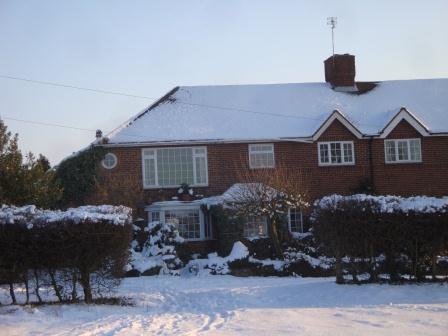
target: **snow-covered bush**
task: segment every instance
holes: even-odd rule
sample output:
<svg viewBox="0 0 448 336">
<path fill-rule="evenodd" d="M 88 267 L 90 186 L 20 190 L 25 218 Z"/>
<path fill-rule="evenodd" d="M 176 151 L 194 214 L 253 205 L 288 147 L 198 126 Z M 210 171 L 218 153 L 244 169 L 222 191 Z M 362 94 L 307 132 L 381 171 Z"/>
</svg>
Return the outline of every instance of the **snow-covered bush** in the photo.
<svg viewBox="0 0 448 336">
<path fill-rule="evenodd" d="M 177 249 L 184 243 L 184 239 L 180 235 L 175 225 L 170 223 L 150 222 L 145 230 L 150 236 L 144 245 L 141 254 L 144 257 L 150 258 L 155 266 L 152 267 L 160 267 L 160 274 L 164 274 L 179 275 L 179 270 L 183 267 L 183 263 L 178 254 Z"/>
<path fill-rule="evenodd" d="M 194 259 L 189 262 L 186 267 L 189 272 L 196 274 L 204 274 L 223 275 L 231 273 L 231 268 L 229 267 L 232 263 L 236 263 L 244 260 L 247 261 L 249 256 L 249 252 L 247 248 L 241 241 L 235 242 L 229 255 L 225 257 L 221 257 L 216 253 L 210 253 L 206 259 Z"/>
</svg>

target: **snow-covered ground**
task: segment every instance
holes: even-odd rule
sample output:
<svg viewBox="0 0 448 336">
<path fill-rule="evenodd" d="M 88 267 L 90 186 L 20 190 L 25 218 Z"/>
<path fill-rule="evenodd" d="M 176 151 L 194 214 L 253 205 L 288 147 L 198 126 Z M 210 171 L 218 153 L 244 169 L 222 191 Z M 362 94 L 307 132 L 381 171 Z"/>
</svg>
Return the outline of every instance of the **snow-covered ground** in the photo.
<svg viewBox="0 0 448 336">
<path fill-rule="evenodd" d="M 333 278 L 239 278 L 230 276 L 180 277 L 161 276 L 151 277 L 129 278 L 123 281 L 118 293 L 134 300 L 136 306 L 64 305 L 43 306 L 35 308 L 8 306 L 0 307 L 0 335 L 195 335 L 199 334 L 218 335 L 334 335 L 448 335 L 448 285 L 432 284 L 395 286 L 391 285 L 336 285 Z M 6 289 L 1 289 L 0 301 L 4 303 L 8 301 Z"/>
</svg>

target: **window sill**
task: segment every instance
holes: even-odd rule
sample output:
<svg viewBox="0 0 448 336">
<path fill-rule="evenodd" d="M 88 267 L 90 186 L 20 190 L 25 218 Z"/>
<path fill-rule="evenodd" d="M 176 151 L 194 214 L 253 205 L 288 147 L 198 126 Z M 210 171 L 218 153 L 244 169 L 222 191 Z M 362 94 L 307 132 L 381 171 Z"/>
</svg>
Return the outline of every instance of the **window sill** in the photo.
<svg viewBox="0 0 448 336">
<path fill-rule="evenodd" d="M 421 161 L 401 161 L 387 162 L 386 160 L 385 164 L 388 165 L 394 165 L 411 164 L 416 164 L 423 163 L 423 161 L 419 160 Z"/>
<path fill-rule="evenodd" d="M 318 166 L 321 167 L 332 167 L 349 166 L 354 166 L 357 164 L 353 163 L 327 163 L 329 164 L 325 163 L 319 163 Z"/>
<path fill-rule="evenodd" d="M 143 189 L 146 190 L 150 190 L 167 189 L 179 189 L 180 187 L 180 185 L 164 186 L 145 186 L 144 184 Z M 194 188 L 202 188 L 210 186 L 207 184 L 195 185 L 191 184 L 193 185 L 189 185 L 189 187 Z"/>
</svg>

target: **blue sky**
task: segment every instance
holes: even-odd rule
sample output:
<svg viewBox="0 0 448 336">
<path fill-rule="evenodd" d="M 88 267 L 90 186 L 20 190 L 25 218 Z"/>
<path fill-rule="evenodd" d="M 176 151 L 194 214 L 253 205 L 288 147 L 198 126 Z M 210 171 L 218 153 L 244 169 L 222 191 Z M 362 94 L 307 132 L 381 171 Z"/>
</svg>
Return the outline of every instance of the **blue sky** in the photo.
<svg viewBox="0 0 448 336">
<path fill-rule="evenodd" d="M 324 80 L 323 60 L 331 54 L 331 34 L 326 22 L 327 16 L 338 16 L 338 25 L 335 31 L 336 52 L 356 54 L 357 80 L 379 80 L 448 77 L 448 27 L 447 23 L 448 1 L 298 1 L 223 0 L 197 1 L 110 1 L 39 1 L 0 0 L 0 74 L 152 97 L 159 97 L 176 85 L 195 85 L 300 82 L 320 82 Z M 0 78 L 0 116 L 60 124 L 107 132 L 150 104 L 152 100 L 102 94 L 4 79 Z M 4 119 L 11 131 L 19 133 L 21 149 L 45 154 L 54 165 L 62 158 L 92 141 L 94 132 L 35 125 Z"/>
</svg>

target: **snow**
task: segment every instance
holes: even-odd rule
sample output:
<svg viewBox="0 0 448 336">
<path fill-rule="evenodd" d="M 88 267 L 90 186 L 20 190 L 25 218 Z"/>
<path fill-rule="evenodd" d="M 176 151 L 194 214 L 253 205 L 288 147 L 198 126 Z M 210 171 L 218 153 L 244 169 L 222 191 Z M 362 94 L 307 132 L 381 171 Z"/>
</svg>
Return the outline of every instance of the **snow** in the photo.
<svg viewBox="0 0 448 336">
<path fill-rule="evenodd" d="M 133 300 L 135 306 L 77 305 L 48 305 L 31 307 L 5 306 L 0 307 L 0 334 L 9 336 L 24 335 L 194 335 L 331 335 L 337 336 L 366 335 L 446 335 L 448 328 L 448 284 L 396 285 L 336 285 L 333 278 L 279 278 L 275 277 L 261 278 L 240 278 L 229 276 L 198 276 L 182 277 L 159 276 L 124 279 L 118 293 Z M 7 303 L 7 288 L 0 288 L 0 302 Z M 18 295 L 22 301 L 24 295 Z"/>
<path fill-rule="evenodd" d="M 219 275 L 227 274 L 230 272 L 228 264 L 230 262 L 247 258 L 249 255 L 248 249 L 242 242 L 238 241 L 234 243 L 234 244 L 230 253 L 227 257 L 221 257 L 216 253 L 212 253 L 208 254 L 207 258 L 203 259 L 194 259 L 190 261 L 182 271 L 181 274 L 186 275 L 190 275 L 190 273 L 203 275 L 214 274 L 221 274 Z"/>
<path fill-rule="evenodd" d="M 360 95 L 332 90 L 328 83 L 271 84 L 257 85 L 202 86 L 180 87 L 170 98 L 150 110 L 145 111 L 132 118 L 107 136 L 111 144 L 135 142 L 191 141 L 196 140 L 208 141 L 294 138 L 311 137 L 336 108 L 364 134 L 378 134 L 403 106 L 414 115 L 432 132 L 448 132 L 448 79 L 426 79 L 419 80 L 384 81 L 379 83 L 373 90 Z"/>
<path fill-rule="evenodd" d="M 348 196 L 335 195 L 326 196 L 315 202 L 320 208 L 336 209 L 341 202 L 348 201 L 359 201 L 363 202 L 365 201 L 375 205 L 379 206 L 379 211 L 385 213 L 392 213 L 398 211 L 406 213 L 411 212 L 425 213 L 446 212 L 448 211 L 448 197 L 442 197 L 442 198 L 422 196 L 408 197 L 407 198 L 398 196 L 376 196 L 361 194 L 359 194 Z"/>
<path fill-rule="evenodd" d="M 20 207 L 2 205 L 0 209 L 0 224 L 26 224 L 29 229 L 36 225 L 42 225 L 57 222 L 61 222 L 69 220 L 75 223 L 83 223 L 87 221 L 94 223 L 101 221 L 106 221 L 112 224 L 119 225 L 123 225 L 130 222 L 132 209 L 124 206 L 101 205 L 95 206 L 83 206 L 75 208 L 70 208 L 65 211 L 57 210 L 46 210 L 37 208 L 35 205 L 28 205 Z"/>
</svg>

